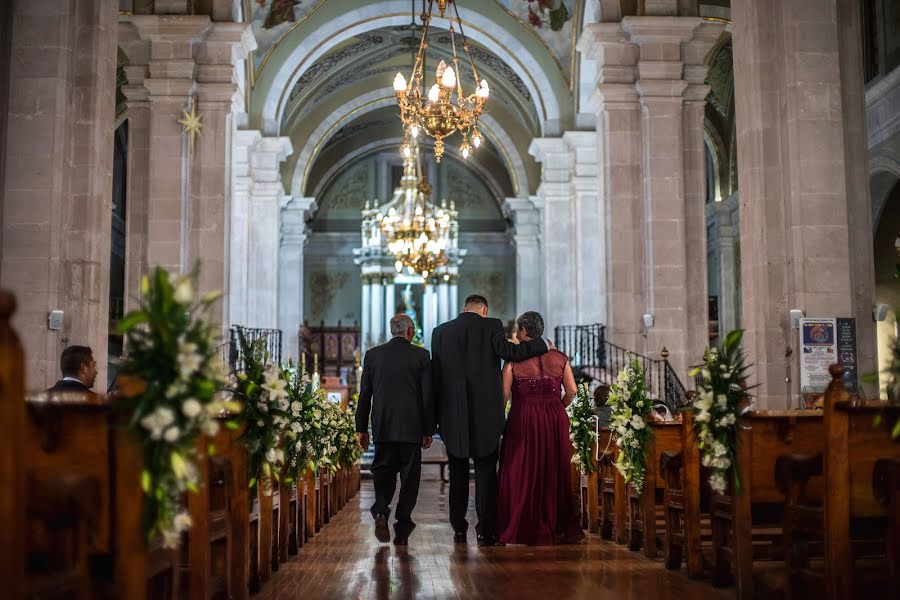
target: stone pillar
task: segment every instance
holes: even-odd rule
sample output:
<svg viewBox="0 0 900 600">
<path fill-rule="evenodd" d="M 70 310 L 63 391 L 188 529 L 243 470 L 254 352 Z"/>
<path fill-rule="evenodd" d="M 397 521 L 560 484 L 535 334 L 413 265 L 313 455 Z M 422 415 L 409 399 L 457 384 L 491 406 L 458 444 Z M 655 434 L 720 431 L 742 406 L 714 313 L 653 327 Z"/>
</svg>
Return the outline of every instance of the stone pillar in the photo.
<svg viewBox="0 0 900 600">
<path fill-rule="evenodd" d="M 597 134 L 601 214 L 607 215 L 607 332 L 613 342 L 640 353 L 656 353 L 666 346 L 670 352 L 670 359 L 680 376 L 687 377 L 687 367 L 701 358 L 708 332 L 702 130 L 702 101 L 708 89 L 703 84 L 707 67 L 702 61 L 720 33 L 722 26 L 696 17 L 646 16 L 625 18 L 619 23 L 594 23 L 587 28 L 578 46 L 588 57 L 598 60 L 598 80 L 592 101 L 598 113 Z M 644 315 L 650 315 L 650 328 L 645 327 Z"/>
<path fill-rule="evenodd" d="M 371 304 L 369 308 L 371 312 L 372 342 L 372 346 L 383 343 L 385 338 L 385 325 L 384 318 L 385 314 L 384 303 L 384 287 L 381 282 L 383 278 L 381 273 L 377 273 L 372 276 L 370 296 Z"/>
<path fill-rule="evenodd" d="M 385 296 L 386 338 L 392 337 L 390 330 L 390 321 L 396 314 L 396 305 L 395 292 L 394 277 L 392 274 L 385 277 Z"/>
<path fill-rule="evenodd" d="M 360 334 L 361 352 L 363 352 L 372 346 L 371 341 L 371 294 L 370 277 L 367 275 L 361 275 L 362 296 L 361 311 L 361 330 Z"/>
<path fill-rule="evenodd" d="M 759 389 L 753 390 L 760 408 L 783 408 L 797 405 L 799 391 L 797 350 L 798 332 L 790 328 L 788 310 L 802 309 L 808 317 L 856 317 L 859 373 L 875 373 L 875 329 L 872 318 L 874 275 L 863 84 L 858 4 L 849 0 L 803 0 L 787 4 L 738 0 L 732 3 L 738 168 L 740 184 L 740 222 L 743 290 L 742 319 L 746 329 L 745 344 Z M 793 349 L 793 360 L 785 357 L 787 348 Z M 786 369 L 793 380 L 785 383 Z"/>
<path fill-rule="evenodd" d="M 449 280 L 444 280 L 442 277 L 438 285 L 438 298 L 437 302 L 438 306 L 437 325 L 444 323 L 450 319 L 450 311 L 449 284 Z"/>
<path fill-rule="evenodd" d="M 574 240 L 572 257 L 575 265 L 576 293 L 576 324 L 605 323 L 605 284 L 606 278 L 604 216 L 600 209 L 598 194 L 596 132 L 571 131 L 563 134 L 563 140 L 569 149 L 572 158 L 571 167 L 570 191 L 574 211 Z"/>
<path fill-rule="evenodd" d="M 542 296 L 544 300 L 544 319 L 547 332 L 552 332 L 554 327 L 577 324 L 577 302 L 576 297 L 577 281 L 575 255 L 575 213 L 570 184 L 573 158 L 570 149 L 561 138 L 535 138 L 528 150 L 542 166 L 541 183 L 532 202 L 540 211 L 541 269 L 544 273 Z"/>
<path fill-rule="evenodd" d="M 457 317 L 459 313 L 459 302 L 458 279 L 458 275 L 451 275 L 449 283 L 449 311 L 448 320 L 451 320 Z"/>
<path fill-rule="evenodd" d="M 2 260 L 0 264 L 0 285 L 16 294 L 19 308 L 14 319 L 26 352 L 27 388 L 42 389 L 59 378 L 59 355 L 68 344 L 91 345 L 99 370 L 97 389 L 103 392 L 106 382 L 113 139 L 117 4 L 112 0 L 99 0 L 82 7 L 73 3 L 47 3 L 17 2 L 12 9 L 8 109 L 2 215 Z M 57 332 L 47 329 L 48 313 L 55 309 L 65 310 L 64 327 Z"/>
<path fill-rule="evenodd" d="M 290 198 L 281 206 L 281 238 L 279 251 L 278 286 L 278 327 L 282 332 L 282 360 L 292 357 L 299 360 L 299 328 L 304 322 L 304 249 L 308 239 L 307 216 L 315 207 L 314 198 Z"/>
<path fill-rule="evenodd" d="M 708 256 L 718 255 L 718 262 L 716 271 L 709 274 L 718 281 L 719 303 L 719 330 L 722 335 L 740 326 L 738 304 L 741 287 L 740 275 L 737 262 L 740 250 L 739 245 L 739 214 L 737 210 L 738 191 L 724 200 L 708 204 L 708 236 L 709 246 L 706 251 Z"/>
<path fill-rule="evenodd" d="M 247 295 L 246 326 L 264 328 L 277 328 L 279 321 L 279 222 L 284 196 L 284 190 L 281 182 L 280 165 L 293 150 L 287 137 L 262 137 L 250 148 L 249 157 L 251 185 L 249 199 L 248 255 L 244 262 L 247 273 Z M 299 327 L 299 321 L 293 328 Z"/>
<path fill-rule="evenodd" d="M 436 303 L 437 298 L 434 285 L 430 283 L 423 288 L 423 340 L 426 348 L 430 350 L 431 339 L 433 330 L 437 326 L 436 319 L 437 310 Z"/>
<path fill-rule="evenodd" d="M 236 130 L 233 135 L 232 152 L 232 174 L 230 228 L 230 240 L 229 307 L 229 325 L 245 325 L 249 322 L 248 307 L 249 286 L 248 275 L 249 256 L 250 194 L 253 183 L 250 164 L 250 150 L 262 137 L 261 132 L 254 130 Z"/>
<path fill-rule="evenodd" d="M 528 310 L 536 310 L 545 313 L 540 235 L 540 212 L 531 200 L 524 198 L 507 198 L 503 208 L 513 223 L 513 240 L 516 250 L 516 316 Z M 458 280 L 453 280 L 451 294 L 454 301 L 453 317 L 457 316 L 460 300 L 458 296 Z"/>
</svg>

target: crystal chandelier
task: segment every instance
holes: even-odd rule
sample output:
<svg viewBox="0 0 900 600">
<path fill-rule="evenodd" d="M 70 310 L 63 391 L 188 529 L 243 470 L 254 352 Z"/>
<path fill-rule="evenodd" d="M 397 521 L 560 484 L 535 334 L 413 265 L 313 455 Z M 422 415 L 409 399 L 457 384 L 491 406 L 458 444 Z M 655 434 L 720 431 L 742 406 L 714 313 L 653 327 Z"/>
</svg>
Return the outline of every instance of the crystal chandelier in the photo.
<svg viewBox="0 0 900 600">
<path fill-rule="evenodd" d="M 477 127 L 479 117 L 489 96 L 489 88 L 486 80 L 479 79 L 456 5 L 455 0 L 437 0 L 440 17 L 448 19 L 452 55 L 452 65 L 448 65 L 442 60 L 437 67 L 435 83 L 425 92 L 425 53 L 434 0 L 428 0 L 427 10 L 422 14 L 423 32 L 409 82 L 400 72 L 394 77 L 393 86 L 397 96 L 404 133 L 403 153 L 407 157 L 411 152 L 410 142 L 422 132 L 435 139 L 434 150 L 436 161 L 440 163 L 444 150 L 444 139 L 458 131 L 464 137 L 460 149 L 463 158 L 467 158 L 474 148 L 479 148 L 483 138 Z M 468 59 L 476 86 L 474 92 L 466 97 L 463 92 L 457 53 L 457 40 L 454 22 L 458 27 L 463 49 Z M 444 14 L 452 3 L 455 16 Z"/>
<path fill-rule="evenodd" d="M 451 214 L 442 208 L 438 209 L 428 201 L 432 189 L 421 169 L 418 147 L 414 144 L 405 155 L 404 172 L 399 187 L 395 192 L 395 201 L 386 214 L 379 212 L 376 216 L 391 253 L 395 259 L 395 267 L 399 273 L 405 267 L 410 274 L 419 274 L 427 281 L 430 274 L 448 263 L 447 242 L 451 221 Z"/>
</svg>

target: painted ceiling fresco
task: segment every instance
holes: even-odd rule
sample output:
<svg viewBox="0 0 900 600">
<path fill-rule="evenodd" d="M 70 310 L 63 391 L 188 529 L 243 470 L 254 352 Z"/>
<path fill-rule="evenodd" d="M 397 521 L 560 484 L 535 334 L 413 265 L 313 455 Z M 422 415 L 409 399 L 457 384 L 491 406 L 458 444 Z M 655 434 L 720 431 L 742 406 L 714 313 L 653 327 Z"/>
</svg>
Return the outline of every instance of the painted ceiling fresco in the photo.
<svg viewBox="0 0 900 600">
<path fill-rule="evenodd" d="M 578 5 L 577 0 L 496 0 L 518 19 L 529 25 L 548 48 L 559 64 L 567 79 L 571 80 L 572 57 L 574 49 L 575 33 L 572 27 L 576 27 L 578 19 L 577 11 Z"/>
<path fill-rule="evenodd" d="M 252 30 L 257 42 L 257 48 L 253 53 L 253 74 L 258 74 L 261 66 L 269 53 L 283 36 L 303 17 L 309 13 L 326 0 L 247 0 Z"/>
</svg>

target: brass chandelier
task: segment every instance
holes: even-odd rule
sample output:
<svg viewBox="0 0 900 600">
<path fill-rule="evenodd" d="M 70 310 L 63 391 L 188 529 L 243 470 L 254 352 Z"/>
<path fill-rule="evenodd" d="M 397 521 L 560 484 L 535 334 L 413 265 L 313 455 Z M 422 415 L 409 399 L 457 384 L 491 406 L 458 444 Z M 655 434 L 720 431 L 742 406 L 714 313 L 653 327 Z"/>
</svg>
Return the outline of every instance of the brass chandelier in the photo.
<svg viewBox="0 0 900 600">
<path fill-rule="evenodd" d="M 422 13 L 423 32 L 409 81 L 398 71 L 392 83 L 396 93 L 404 130 L 403 155 L 408 156 L 411 152 L 410 143 L 422 132 L 434 139 L 435 160 L 440 163 L 444 150 L 444 139 L 458 131 L 463 138 L 460 150 L 463 157 L 467 159 L 471 152 L 479 147 L 483 139 L 478 129 L 478 121 L 490 92 L 487 81 L 479 78 L 457 8 L 455 0 L 437 0 L 440 18 L 448 19 L 452 55 L 452 65 L 448 65 L 442 60 L 437 67 L 435 83 L 425 93 L 425 56 L 434 0 L 428 0 L 427 10 Z M 458 26 L 463 49 L 467 57 L 476 86 L 474 92 L 468 96 L 463 93 L 457 47 L 456 26 Z M 452 5 L 455 17 L 447 12 L 448 5 Z"/>
<path fill-rule="evenodd" d="M 388 248 L 395 259 L 395 267 L 399 273 L 405 267 L 410 274 L 420 274 L 427 284 L 429 275 L 448 263 L 447 242 L 451 219 L 450 213 L 443 209 L 438 209 L 428 201 L 432 189 L 421 169 L 418 147 L 414 143 L 404 160 L 404 172 L 399 187 L 395 190 L 394 201 L 385 215 L 379 212 L 376 216 L 384 236 L 388 241 Z"/>
</svg>

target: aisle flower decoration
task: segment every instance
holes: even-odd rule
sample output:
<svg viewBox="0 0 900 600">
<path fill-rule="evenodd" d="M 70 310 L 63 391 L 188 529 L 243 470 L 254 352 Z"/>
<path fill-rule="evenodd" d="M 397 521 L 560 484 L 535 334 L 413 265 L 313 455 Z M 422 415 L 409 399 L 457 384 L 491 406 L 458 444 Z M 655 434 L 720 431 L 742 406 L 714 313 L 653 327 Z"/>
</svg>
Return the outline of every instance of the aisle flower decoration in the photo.
<svg viewBox="0 0 900 600">
<path fill-rule="evenodd" d="M 597 470 L 592 457 L 593 444 L 597 438 L 596 424 L 597 422 L 594 410 L 594 400 L 587 383 L 578 384 L 576 397 L 566 409 L 569 417 L 570 431 L 569 437 L 572 442 L 574 451 L 571 462 L 577 466 L 582 474 L 590 474 Z"/>
<path fill-rule="evenodd" d="M 144 493 L 143 524 L 148 541 L 160 536 L 165 547 L 176 547 L 182 533 L 191 526 L 190 515 L 182 508 L 181 495 L 187 491 L 197 493 L 199 484 L 197 443 L 199 434 L 216 435 L 220 425 L 218 418 L 225 411 L 236 414 L 242 407 L 221 393 L 227 382 L 227 371 L 216 351 L 216 329 L 208 320 L 209 307 L 221 296 L 214 292 L 198 298 L 194 290 L 198 272 L 175 277 L 159 266 L 151 276 L 143 276 L 140 286 L 141 296 L 139 306 L 119 320 L 118 330 L 125 338 L 127 356 L 120 361 L 113 408 L 129 416 L 128 427 L 141 443 L 143 462 L 141 486 Z M 236 426 L 231 420 L 225 425 Z"/>
<path fill-rule="evenodd" d="M 735 493 L 739 493 L 741 488 L 738 470 L 733 468 L 736 448 L 736 436 L 740 412 L 750 401 L 750 388 L 747 384 L 747 373 L 749 369 L 740 345 L 744 330 L 734 330 L 727 335 L 719 349 L 710 348 L 705 351 L 703 365 L 693 370 L 691 376 L 700 375 L 699 396 L 690 409 L 694 412 L 694 430 L 698 440 L 702 466 L 709 468 L 709 482 L 711 489 L 720 494 L 726 491 L 729 471 L 732 475 Z"/>
<path fill-rule="evenodd" d="M 342 408 L 338 406 L 339 412 L 337 444 L 338 442 L 338 462 L 339 466 L 346 467 L 353 465 L 362 457 L 363 451 L 359 444 L 356 429 L 354 412 L 348 408 Z"/>
<path fill-rule="evenodd" d="M 320 394 L 314 391 L 311 379 L 302 367 L 298 368 L 290 362 L 282 368 L 282 377 L 287 383 L 286 387 L 288 403 L 288 422 L 284 432 L 285 482 L 290 483 L 300 480 L 306 472 L 317 472 L 316 434 L 313 426 L 314 414 L 320 403 Z"/>
<path fill-rule="evenodd" d="M 283 377 L 281 367 L 270 361 L 264 338 L 249 342 L 242 332 L 238 329 L 238 342 L 245 366 L 243 371 L 236 372 L 233 381 L 233 395 L 243 401 L 244 407 L 242 418 L 245 428 L 242 438 L 248 454 L 249 484 L 252 495 L 260 483 L 264 494 L 272 494 L 272 483 L 279 478 L 280 470 L 285 461 L 285 453 L 281 446 L 283 435 L 288 426 L 290 403 L 288 399 L 287 382 Z"/>
<path fill-rule="evenodd" d="M 619 452 L 616 466 L 625 479 L 626 484 L 630 482 L 639 494 L 642 488 L 646 468 L 644 450 L 646 444 L 653 435 L 647 424 L 652 407 L 652 402 L 647 392 L 644 370 L 640 361 L 633 357 L 630 362 L 619 374 L 616 381 L 611 385 L 608 404 L 611 408 L 610 424 Z"/>
</svg>

